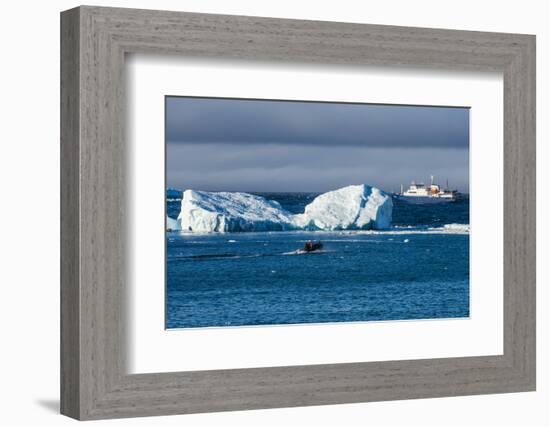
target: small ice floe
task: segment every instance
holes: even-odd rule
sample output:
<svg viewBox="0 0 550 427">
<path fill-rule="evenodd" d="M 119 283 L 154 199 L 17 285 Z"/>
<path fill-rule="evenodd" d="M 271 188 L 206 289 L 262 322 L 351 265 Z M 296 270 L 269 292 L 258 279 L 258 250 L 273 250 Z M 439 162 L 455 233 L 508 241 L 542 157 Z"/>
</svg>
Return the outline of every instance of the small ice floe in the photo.
<svg viewBox="0 0 550 427">
<path fill-rule="evenodd" d="M 271 270 L 272 275 L 273 274 L 276 273 L 276 270 Z"/>
<path fill-rule="evenodd" d="M 181 231 L 181 223 L 179 219 L 174 219 L 167 216 L 166 217 L 166 230 L 169 231 Z"/>
<path fill-rule="evenodd" d="M 469 224 L 464 224 L 453 223 L 449 224 L 445 224 L 443 228 L 444 228 L 445 231 L 457 233 L 463 233 L 467 234 L 470 232 L 470 228 Z"/>
<path fill-rule="evenodd" d="M 410 240 L 408 239 L 404 239 L 404 243 L 409 243 Z"/>
<path fill-rule="evenodd" d="M 227 241 L 229 242 L 227 243 L 235 243 L 238 241 L 231 239 Z"/>
</svg>

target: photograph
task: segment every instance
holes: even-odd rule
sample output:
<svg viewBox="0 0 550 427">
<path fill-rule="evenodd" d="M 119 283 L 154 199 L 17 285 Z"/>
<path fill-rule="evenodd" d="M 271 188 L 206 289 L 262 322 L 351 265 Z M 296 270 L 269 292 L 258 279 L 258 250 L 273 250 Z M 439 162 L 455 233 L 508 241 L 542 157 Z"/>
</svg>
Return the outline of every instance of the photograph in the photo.
<svg viewBox="0 0 550 427">
<path fill-rule="evenodd" d="M 539 119 L 540 77 L 550 74 L 541 48 L 550 32 L 541 7 L 472 4 L 453 10 L 403 2 L 402 7 L 380 3 L 320 8 L 313 2 L 270 5 L 159 5 L 63 6 L 53 26 L 51 5 L 41 2 L 31 14 L 7 8 L 6 29 L 29 46 L 14 46 L 22 66 L 8 67 L 10 107 L 22 120 L 8 120 L 7 148 L 21 151 L 23 160 L 5 162 L 18 201 L 24 189 L 33 189 L 38 212 L 13 202 L 14 217 L 3 224 L 39 224 L 43 252 L 32 251 L 20 226 L 7 227 L 10 253 L 21 252 L 21 263 L 8 262 L 7 320 L 14 351 L 7 351 L 9 418 L 27 425 L 57 425 L 78 420 L 106 420 L 133 426 L 145 419 L 214 425 L 363 424 L 366 417 L 375 424 L 437 427 L 453 413 L 454 424 L 463 426 L 479 415 L 505 427 L 515 424 L 542 425 L 550 381 L 539 367 L 545 344 L 537 332 L 550 311 L 540 309 L 545 281 L 539 243 L 546 243 L 537 187 L 542 170 L 536 168 Z M 45 75 L 32 80 L 22 71 L 37 69 Z M 29 32 L 12 25 L 22 16 Z M 21 334 L 41 328 L 29 340 Z M 59 134 L 58 147 L 46 141 Z M 31 361 L 38 348 L 45 356 Z M 10 403 L 20 390 L 21 402 Z"/>
<path fill-rule="evenodd" d="M 469 250 L 469 107 L 400 105 L 307 101 L 165 96 L 166 178 L 166 329 L 218 327 L 461 318 L 470 315 Z"/>
</svg>

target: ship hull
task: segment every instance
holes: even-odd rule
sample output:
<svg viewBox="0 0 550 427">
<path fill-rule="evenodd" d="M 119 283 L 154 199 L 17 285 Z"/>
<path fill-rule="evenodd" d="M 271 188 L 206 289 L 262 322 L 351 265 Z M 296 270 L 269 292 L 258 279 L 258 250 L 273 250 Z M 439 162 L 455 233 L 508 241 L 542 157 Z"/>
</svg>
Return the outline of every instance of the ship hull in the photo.
<svg viewBox="0 0 550 427">
<path fill-rule="evenodd" d="M 412 196 L 394 195 L 393 197 L 398 200 L 406 203 L 415 204 L 434 204 L 451 203 L 456 201 L 456 198 L 444 198 L 440 197 L 420 196 Z"/>
</svg>

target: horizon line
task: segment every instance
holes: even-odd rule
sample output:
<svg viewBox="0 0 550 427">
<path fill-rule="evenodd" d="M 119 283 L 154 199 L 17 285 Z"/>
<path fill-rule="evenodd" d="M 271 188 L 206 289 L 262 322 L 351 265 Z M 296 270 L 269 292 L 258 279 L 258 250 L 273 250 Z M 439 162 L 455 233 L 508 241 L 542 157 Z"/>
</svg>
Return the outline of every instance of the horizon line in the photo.
<svg viewBox="0 0 550 427">
<path fill-rule="evenodd" d="M 282 193 L 293 194 L 305 194 L 318 193 L 320 194 L 328 192 L 337 190 L 341 188 L 347 187 L 347 186 L 335 188 L 331 190 L 319 191 L 276 191 L 238 190 L 209 190 L 189 188 L 184 190 L 177 188 L 173 187 L 169 187 L 165 188 L 165 191 L 172 190 L 183 192 L 187 190 L 213 192 L 217 193 L 221 192 L 238 193 L 236 192 L 255 194 L 253 193 L 272 194 L 278 194 Z M 382 188 L 374 186 L 367 184 L 351 184 L 348 186 L 356 185 L 368 185 L 371 187 L 377 188 L 388 193 L 395 193 L 392 191 L 387 191 Z M 462 194 L 471 194 L 468 192 L 462 192 L 458 191 Z"/>
</svg>

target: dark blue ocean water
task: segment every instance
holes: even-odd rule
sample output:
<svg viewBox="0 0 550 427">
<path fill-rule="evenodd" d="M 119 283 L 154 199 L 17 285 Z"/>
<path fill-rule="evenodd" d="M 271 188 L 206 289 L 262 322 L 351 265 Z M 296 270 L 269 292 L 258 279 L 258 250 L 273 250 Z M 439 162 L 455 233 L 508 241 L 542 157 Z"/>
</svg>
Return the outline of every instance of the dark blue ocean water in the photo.
<svg viewBox="0 0 550 427">
<path fill-rule="evenodd" d="M 167 233 L 167 275 L 166 328 L 173 328 L 282 324 L 469 317 L 469 234 L 443 228 L 447 224 L 469 224 L 469 199 L 457 202 L 433 205 L 412 205 L 394 200 L 393 228 L 387 231 L 375 232 L 295 232 L 200 234 Z M 298 214 L 317 195 L 313 193 L 263 193 L 264 197 L 276 200 L 288 210 Z M 306 240 L 323 240 L 325 248 L 321 253 L 304 254 L 296 253 Z M 167 203 L 167 215 L 176 218 L 180 202 L 172 198 Z"/>
</svg>

